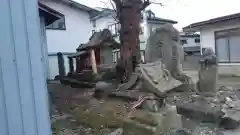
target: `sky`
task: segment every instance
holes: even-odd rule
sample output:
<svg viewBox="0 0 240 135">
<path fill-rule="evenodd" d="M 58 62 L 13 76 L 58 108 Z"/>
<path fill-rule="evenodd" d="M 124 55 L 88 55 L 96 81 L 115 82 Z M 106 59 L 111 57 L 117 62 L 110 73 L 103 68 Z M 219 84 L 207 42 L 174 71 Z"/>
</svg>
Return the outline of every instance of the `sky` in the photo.
<svg viewBox="0 0 240 135">
<path fill-rule="evenodd" d="M 152 4 L 148 7 L 147 8 L 152 10 L 158 18 L 159 17 L 174 20 L 179 22 L 174 26 L 179 30 L 181 30 L 183 26 L 184 27 L 192 23 L 193 23 L 210 19 L 222 16 L 240 12 L 240 0 L 151 0 L 149 1 L 160 2 L 164 5 L 162 6 L 158 4 Z M 92 7 L 111 7 L 109 0 L 74 0 L 76 1 L 87 6 Z"/>
</svg>

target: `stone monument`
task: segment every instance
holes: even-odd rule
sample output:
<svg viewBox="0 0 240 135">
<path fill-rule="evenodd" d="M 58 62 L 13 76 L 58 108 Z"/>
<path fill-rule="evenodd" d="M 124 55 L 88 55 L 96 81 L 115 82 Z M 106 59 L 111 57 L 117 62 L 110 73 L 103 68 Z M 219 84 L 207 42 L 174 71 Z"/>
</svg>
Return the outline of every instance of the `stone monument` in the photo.
<svg viewBox="0 0 240 135">
<path fill-rule="evenodd" d="M 155 30 L 150 36 L 147 42 L 146 53 L 146 62 L 149 63 L 154 62 L 159 60 L 163 63 L 166 68 L 170 73 L 172 77 L 187 85 L 184 88 L 188 89 L 188 91 L 196 91 L 196 83 L 194 83 L 191 77 L 186 75 L 183 71 L 182 66 L 184 59 L 184 52 L 181 44 L 180 43 L 180 35 L 177 29 L 175 29 L 172 25 L 168 24 L 167 24 L 162 27 L 155 29 Z"/>
<path fill-rule="evenodd" d="M 200 92 L 215 92 L 217 89 L 218 72 L 218 64 L 216 56 L 211 48 L 206 48 L 201 57 L 200 62 L 199 77 L 198 88 Z"/>
</svg>

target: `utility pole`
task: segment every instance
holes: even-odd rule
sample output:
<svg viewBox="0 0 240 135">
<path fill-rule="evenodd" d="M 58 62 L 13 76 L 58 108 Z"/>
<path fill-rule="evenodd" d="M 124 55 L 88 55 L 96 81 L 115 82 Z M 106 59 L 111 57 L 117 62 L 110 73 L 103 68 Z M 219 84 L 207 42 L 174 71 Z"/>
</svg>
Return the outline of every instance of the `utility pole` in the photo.
<svg viewBox="0 0 240 135">
<path fill-rule="evenodd" d="M 113 0 L 116 6 L 117 17 L 121 25 L 120 34 L 120 41 L 121 45 L 120 50 L 120 59 L 121 57 L 120 63 L 121 67 L 124 68 L 125 75 L 126 76 L 121 78 L 126 78 L 126 80 L 128 80 L 130 76 L 135 69 L 135 65 L 140 61 L 140 54 L 139 37 L 139 33 L 141 17 L 141 11 L 145 9 L 149 4 L 149 0 L 143 0 L 145 1 L 139 0 Z"/>
</svg>

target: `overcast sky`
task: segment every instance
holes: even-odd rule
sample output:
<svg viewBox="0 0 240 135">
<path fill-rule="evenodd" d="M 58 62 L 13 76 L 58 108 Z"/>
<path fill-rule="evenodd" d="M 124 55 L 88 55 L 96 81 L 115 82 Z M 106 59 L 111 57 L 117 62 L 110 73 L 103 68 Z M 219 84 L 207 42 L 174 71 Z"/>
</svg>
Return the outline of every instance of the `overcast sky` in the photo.
<svg viewBox="0 0 240 135">
<path fill-rule="evenodd" d="M 164 6 L 162 6 L 155 4 L 150 5 L 148 8 L 152 10 L 156 15 L 158 17 L 170 19 L 178 21 L 178 24 L 174 26 L 181 31 L 181 28 L 192 23 L 199 22 L 197 21 L 202 21 L 216 17 L 227 15 L 235 13 L 240 12 L 240 0 L 150 0 L 152 1 L 159 2 L 163 3 Z M 92 7 L 107 7 L 101 2 L 108 2 L 108 0 L 75 0 L 82 4 Z M 110 8 L 110 3 L 109 6 Z"/>
</svg>

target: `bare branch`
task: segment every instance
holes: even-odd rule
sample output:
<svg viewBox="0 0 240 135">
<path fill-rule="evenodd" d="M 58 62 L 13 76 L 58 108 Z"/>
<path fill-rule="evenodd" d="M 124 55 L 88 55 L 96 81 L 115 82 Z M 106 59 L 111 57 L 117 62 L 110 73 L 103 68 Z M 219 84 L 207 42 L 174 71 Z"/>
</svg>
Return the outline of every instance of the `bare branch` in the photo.
<svg viewBox="0 0 240 135">
<path fill-rule="evenodd" d="M 106 2 L 100 1 L 102 3 L 106 6 L 106 8 L 110 9 L 107 4 Z M 112 16 L 115 21 L 118 21 L 118 19 L 114 16 Z M 114 11 L 117 13 L 115 9 Z M 113 6 L 113 8 L 114 8 L 114 7 Z"/>
<path fill-rule="evenodd" d="M 120 12 L 122 4 L 121 0 L 113 0 L 113 2 L 114 2 L 116 6 L 116 10 L 117 12 L 116 11 L 117 14 L 118 19 L 120 16 Z"/>
<path fill-rule="evenodd" d="M 162 6 L 165 6 L 160 2 L 153 2 L 153 1 L 149 3 L 154 4 L 158 4 Z"/>
<path fill-rule="evenodd" d="M 109 1 L 112 6 L 113 10 L 117 13 L 117 10 L 114 5 L 112 1 L 113 0 L 109 0 Z"/>
<path fill-rule="evenodd" d="M 150 5 L 150 1 L 148 0 L 144 0 L 144 1 L 141 6 L 140 9 L 140 10 L 144 10 L 146 7 Z"/>
</svg>

